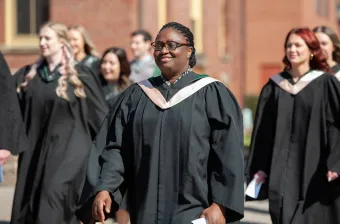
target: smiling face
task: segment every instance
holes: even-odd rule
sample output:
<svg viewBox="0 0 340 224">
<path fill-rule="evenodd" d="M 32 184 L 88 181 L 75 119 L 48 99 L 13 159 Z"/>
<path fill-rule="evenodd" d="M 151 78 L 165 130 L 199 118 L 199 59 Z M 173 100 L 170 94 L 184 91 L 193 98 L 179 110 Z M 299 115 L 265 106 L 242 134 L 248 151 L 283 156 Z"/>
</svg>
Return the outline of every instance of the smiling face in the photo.
<svg viewBox="0 0 340 224">
<path fill-rule="evenodd" d="M 109 82 L 114 82 L 118 80 L 120 75 L 120 63 L 118 58 L 117 55 L 111 52 L 109 52 L 103 57 L 101 65 L 101 73 L 106 81 Z"/>
<path fill-rule="evenodd" d="M 81 33 L 78 31 L 74 29 L 72 29 L 68 31 L 68 35 L 70 42 L 70 44 L 73 50 L 74 55 L 76 55 L 80 53 L 85 52 L 84 45 L 85 47 L 84 39 Z"/>
<path fill-rule="evenodd" d="M 40 50 L 43 57 L 49 57 L 54 55 L 58 53 L 62 50 L 63 44 L 58 37 L 55 31 L 50 28 L 46 26 L 40 30 L 39 37 L 40 40 L 39 43 Z"/>
<path fill-rule="evenodd" d="M 309 63 L 309 62 L 311 58 L 311 52 L 306 43 L 299 35 L 293 33 L 293 34 L 290 35 L 286 44 L 286 56 L 292 67 L 296 67 L 297 66 L 305 63 Z"/>
<path fill-rule="evenodd" d="M 131 50 L 135 58 L 141 58 L 146 55 L 149 54 L 150 46 L 150 41 L 146 41 L 145 42 L 144 37 L 142 34 L 138 34 L 134 36 L 133 36 L 131 40 L 131 46 L 130 44 Z"/>
<path fill-rule="evenodd" d="M 157 65 L 163 73 L 167 73 L 172 72 L 174 73 L 179 72 L 184 72 L 188 68 L 189 64 L 189 59 L 192 51 L 192 47 L 186 46 L 181 46 L 173 50 L 169 50 L 165 47 L 162 48 L 162 50 L 155 50 L 154 53 L 155 61 Z M 186 44 L 188 43 L 186 38 L 183 34 L 176 30 L 172 28 L 166 28 L 159 33 L 155 41 L 155 44 L 163 44 L 167 43 L 171 41 L 181 44 Z"/>
</svg>

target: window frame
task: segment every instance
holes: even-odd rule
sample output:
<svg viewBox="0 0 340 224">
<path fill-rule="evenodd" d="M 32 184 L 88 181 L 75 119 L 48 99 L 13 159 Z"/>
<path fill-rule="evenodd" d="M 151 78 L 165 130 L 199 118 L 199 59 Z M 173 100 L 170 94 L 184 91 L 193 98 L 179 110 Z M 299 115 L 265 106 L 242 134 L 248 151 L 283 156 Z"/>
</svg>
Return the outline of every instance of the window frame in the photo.
<svg viewBox="0 0 340 224">
<path fill-rule="evenodd" d="M 18 34 L 17 31 L 17 4 L 16 0 L 5 0 L 4 14 L 5 16 L 5 45 L 6 47 L 15 48 L 39 48 L 39 38 L 38 34 Z M 31 19 L 30 26 L 31 31 L 36 26 L 35 22 L 36 21 Z M 35 11 L 35 6 L 34 9 L 32 7 L 36 5 L 36 0 L 35 0 L 34 4 L 30 4 L 31 10 Z"/>
</svg>

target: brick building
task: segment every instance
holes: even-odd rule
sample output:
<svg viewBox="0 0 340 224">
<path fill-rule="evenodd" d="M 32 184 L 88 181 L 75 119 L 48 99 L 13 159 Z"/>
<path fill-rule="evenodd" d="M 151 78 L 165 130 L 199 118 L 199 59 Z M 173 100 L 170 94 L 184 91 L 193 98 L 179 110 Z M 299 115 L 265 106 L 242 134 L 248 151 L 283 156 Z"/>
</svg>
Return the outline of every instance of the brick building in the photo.
<svg viewBox="0 0 340 224">
<path fill-rule="evenodd" d="M 336 8 L 336 0 L 194 0 L 55 0 L 0 0 L 0 48 L 13 71 L 26 64 L 32 63 L 39 55 L 37 31 L 40 24 L 47 20 L 61 22 L 67 24 L 80 24 L 86 27 L 100 52 L 110 46 L 119 46 L 129 50 L 129 33 L 138 28 L 144 28 L 148 30 L 155 36 L 162 25 L 170 21 L 177 21 L 191 28 L 194 33 L 198 59 L 197 71 L 206 73 L 221 80 L 229 86 L 242 106 L 244 95 L 257 95 L 269 76 L 281 69 L 281 59 L 283 55 L 283 43 L 285 35 L 292 27 L 301 26 L 329 25 L 336 30 L 338 26 Z"/>
<path fill-rule="evenodd" d="M 316 26 L 323 25 L 329 26 L 339 33 L 337 6 L 340 0 L 255 0 L 248 0 L 246 8 L 246 22 L 247 26 L 246 31 L 247 42 L 246 49 L 246 95 L 258 95 L 262 87 L 268 80 L 268 78 L 283 68 L 281 62 L 284 55 L 284 40 L 287 33 L 294 27 L 299 27 L 306 26 L 312 29 Z"/>
</svg>

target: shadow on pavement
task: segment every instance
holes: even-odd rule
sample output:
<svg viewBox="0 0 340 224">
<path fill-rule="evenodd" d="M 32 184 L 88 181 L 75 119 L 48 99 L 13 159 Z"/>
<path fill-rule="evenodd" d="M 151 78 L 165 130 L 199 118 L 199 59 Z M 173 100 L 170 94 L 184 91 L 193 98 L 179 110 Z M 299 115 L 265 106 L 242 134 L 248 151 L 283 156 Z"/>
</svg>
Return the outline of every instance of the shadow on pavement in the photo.
<svg viewBox="0 0 340 224">
<path fill-rule="evenodd" d="M 248 208 L 250 207 L 247 208 L 246 206 L 245 211 L 251 212 L 258 213 L 259 213 L 267 215 L 269 214 L 268 211 L 269 210 L 265 210 L 256 208 Z"/>
</svg>

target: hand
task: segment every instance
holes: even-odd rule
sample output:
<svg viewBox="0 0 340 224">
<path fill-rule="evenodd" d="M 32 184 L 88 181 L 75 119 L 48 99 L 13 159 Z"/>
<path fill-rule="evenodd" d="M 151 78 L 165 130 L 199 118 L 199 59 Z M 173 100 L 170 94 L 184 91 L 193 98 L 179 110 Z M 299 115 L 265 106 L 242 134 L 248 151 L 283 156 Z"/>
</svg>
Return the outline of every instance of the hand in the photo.
<svg viewBox="0 0 340 224">
<path fill-rule="evenodd" d="M 257 178 L 256 184 L 263 183 L 265 183 L 265 181 L 267 177 L 266 173 L 261 170 L 257 172 L 254 176 L 254 178 Z"/>
<path fill-rule="evenodd" d="M 6 163 L 9 159 L 11 154 L 10 151 L 9 151 L 5 149 L 0 149 L 0 165 L 2 165 Z"/>
<path fill-rule="evenodd" d="M 328 179 L 329 183 L 330 182 L 338 178 L 339 177 L 337 173 L 336 172 L 328 171 L 327 175 Z"/>
<path fill-rule="evenodd" d="M 108 191 L 100 191 L 96 196 L 92 206 L 92 217 L 103 224 L 105 223 L 105 219 L 104 208 L 105 206 L 105 209 L 106 213 L 110 213 L 112 201 L 110 195 Z"/>
<path fill-rule="evenodd" d="M 225 208 L 222 206 L 215 203 L 212 204 L 212 205 L 203 211 L 200 217 L 200 218 L 204 218 L 207 220 L 208 224 L 224 224 L 226 223 L 225 214 Z"/>
</svg>

